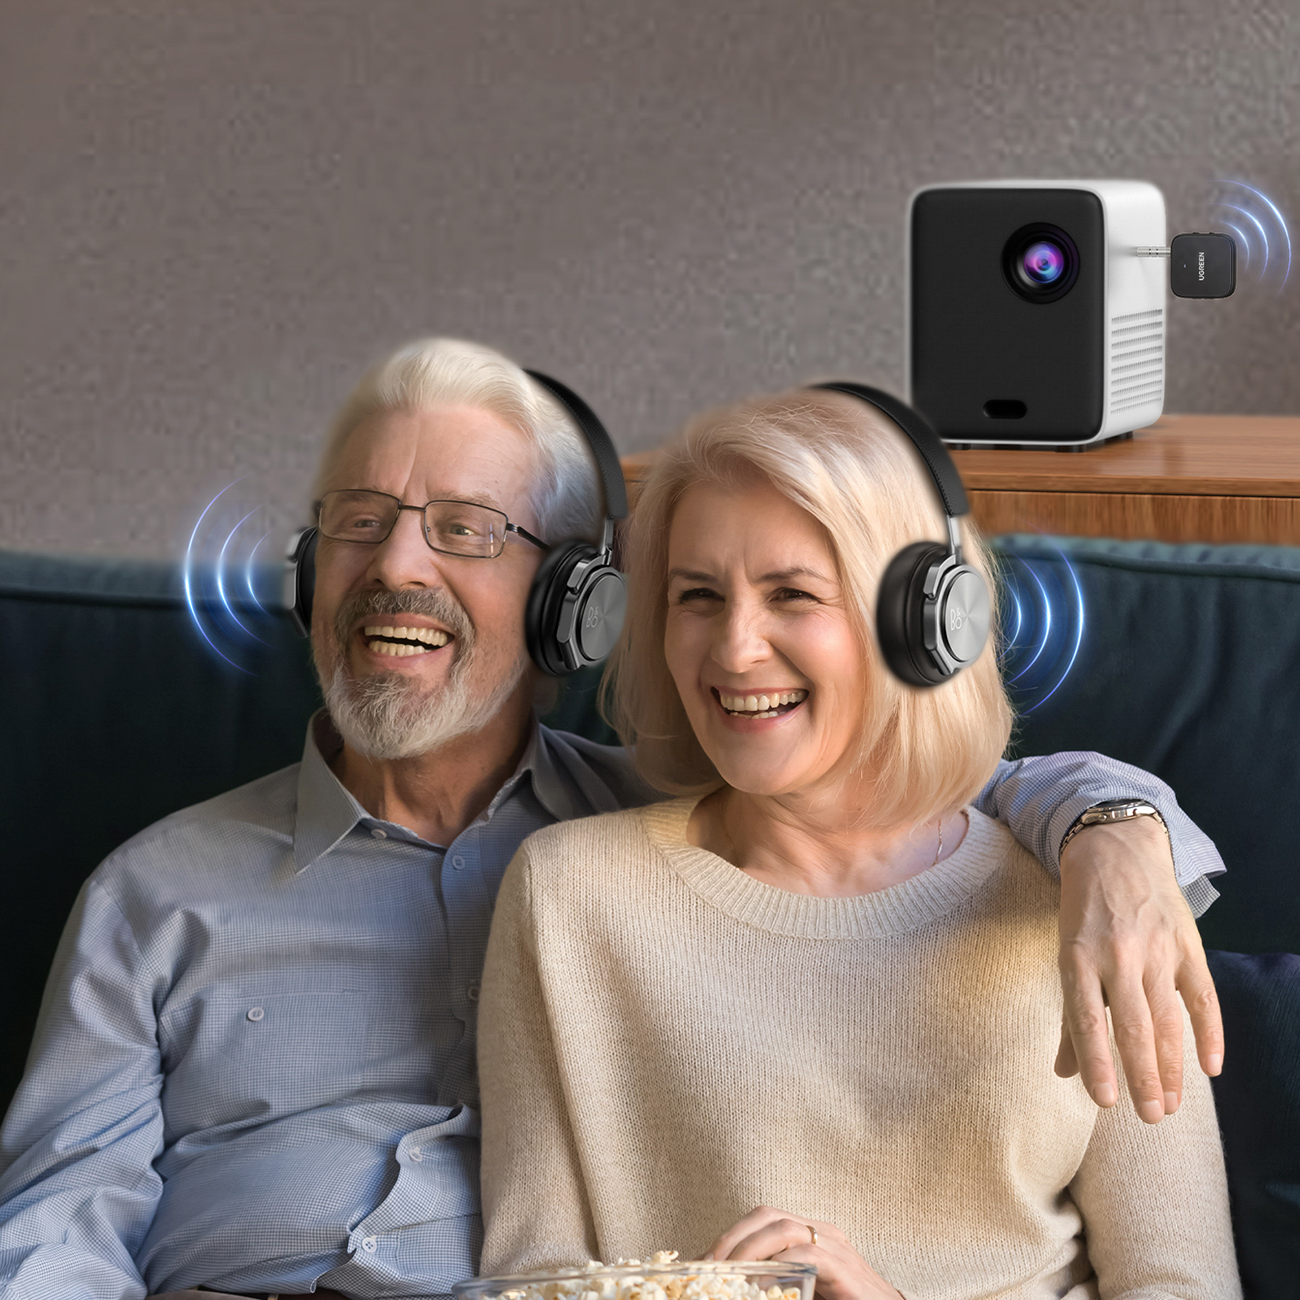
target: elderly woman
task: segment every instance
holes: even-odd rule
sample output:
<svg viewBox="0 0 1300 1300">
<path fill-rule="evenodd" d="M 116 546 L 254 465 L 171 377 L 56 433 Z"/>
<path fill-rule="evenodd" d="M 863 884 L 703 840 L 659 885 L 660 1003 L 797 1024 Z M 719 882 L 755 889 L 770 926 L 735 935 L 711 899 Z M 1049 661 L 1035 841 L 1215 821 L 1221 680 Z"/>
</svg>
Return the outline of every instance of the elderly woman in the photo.
<svg viewBox="0 0 1300 1300">
<path fill-rule="evenodd" d="M 644 487 L 630 538 L 630 614 L 613 670 L 614 713 L 645 777 L 677 800 L 539 831 L 519 851 L 501 887 L 485 973 L 479 1034 L 484 1126 L 485 1273 L 639 1255 L 655 1249 L 815 1264 L 823 1300 L 887 1297 L 1230 1297 L 1240 1295 L 1211 1089 L 1189 1052 L 1182 1108 L 1155 1128 L 1122 1106 L 1099 1112 L 1078 1080 L 1057 1078 L 1048 1066 L 1060 1026 L 1056 884 L 1004 828 L 969 805 L 1006 746 L 1012 720 L 992 648 L 932 689 L 903 683 L 889 671 L 877 639 L 877 590 L 893 556 L 921 540 L 946 536 L 933 480 L 897 426 L 870 405 L 841 393 L 804 390 L 703 416 L 659 462 Z M 987 580 L 985 552 L 967 527 L 963 560 Z"/>
</svg>

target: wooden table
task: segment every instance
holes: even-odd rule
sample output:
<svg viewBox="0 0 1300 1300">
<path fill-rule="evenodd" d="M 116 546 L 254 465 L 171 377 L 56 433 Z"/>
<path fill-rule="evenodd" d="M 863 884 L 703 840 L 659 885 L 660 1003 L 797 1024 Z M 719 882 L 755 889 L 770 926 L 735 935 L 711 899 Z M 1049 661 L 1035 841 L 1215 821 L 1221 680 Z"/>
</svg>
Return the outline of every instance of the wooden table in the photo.
<svg viewBox="0 0 1300 1300">
<path fill-rule="evenodd" d="M 1300 417 L 1184 415 L 1167 417 L 1128 440 L 1081 452 L 972 449 L 953 453 L 970 498 L 973 517 L 986 534 L 1026 531 L 1182 542 L 1300 544 Z"/>
<path fill-rule="evenodd" d="M 1187 415 L 1166 417 L 1128 440 L 1081 452 L 973 449 L 953 453 L 970 497 L 973 516 L 985 534 L 1034 531 L 1072 535 L 1214 543 L 1237 542 L 1300 545 L 1300 417 Z M 641 453 L 624 459 L 625 474 L 632 490 L 655 453 Z"/>
</svg>

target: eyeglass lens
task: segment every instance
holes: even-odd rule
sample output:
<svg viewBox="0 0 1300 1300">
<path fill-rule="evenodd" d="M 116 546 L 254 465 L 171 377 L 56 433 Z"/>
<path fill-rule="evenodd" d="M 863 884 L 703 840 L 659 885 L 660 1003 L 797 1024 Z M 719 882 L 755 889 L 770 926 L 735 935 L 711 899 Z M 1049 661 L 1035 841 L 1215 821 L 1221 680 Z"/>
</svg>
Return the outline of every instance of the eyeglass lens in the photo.
<svg viewBox="0 0 1300 1300">
<path fill-rule="evenodd" d="M 427 504 L 423 511 L 426 542 L 435 550 L 458 555 L 490 558 L 500 554 L 504 544 L 507 519 L 505 515 L 488 507 L 456 501 L 434 501 Z M 391 495 L 363 490 L 341 490 L 328 493 L 321 499 L 319 523 L 322 535 L 335 540 L 374 544 L 384 541 L 391 534 L 402 504 Z"/>
</svg>

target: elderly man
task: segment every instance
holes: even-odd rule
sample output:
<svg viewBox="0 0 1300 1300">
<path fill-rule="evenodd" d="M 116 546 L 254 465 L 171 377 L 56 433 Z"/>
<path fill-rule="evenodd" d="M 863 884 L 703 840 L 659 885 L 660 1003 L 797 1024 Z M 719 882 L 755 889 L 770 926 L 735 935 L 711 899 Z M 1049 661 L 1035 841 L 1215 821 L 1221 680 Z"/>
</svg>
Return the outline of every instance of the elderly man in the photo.
<svg viewBox="0 0 1300 1300">
<path fill-rule="evenodd" d="M 550 823 L 647 801 L 624 753 L 539 727 L 533 712 L 539 675 L 526 654 L 525 605 L 547 541 L 595 532 L 603 515 L 591 455 L 552 397 L 500 354 L 465 343 L 430 339 L 403 349 L 365 377 L 339 414 L 317 481 L 319 535 L 311 635 L 328 708 L 311 722 L 301 764 L 161 821 L 112 854 L 83 888 L 54 963 L 27 1074 L 4 1125 L 0 1211 L 0 1290 L 9 1298 L 136 1300 L 149 1293 L 382 1297 L 438 1295 L 473 1271 L 480 1242 L 474 1024 L 479 975 L 497 884 L 520 840 Z M 1098 1104 L 1117 1102 L 1103 998 L 1118 1021 L 1133 1102 L 1151 1123 L 1178 1105 L 1181 1023 L 1176 987 L 1191 1005 L 1204 1067 L 1214 1072 L 1223 1049 L 1212 987 L 1179 880 L 1195 908 L 1215 897 L 1204 877 L 1223 865 L 1160 782 L 1106 759 L 1079 755 L 1005 765 L 980 800 L 1054 870 L 1061 840 L 1086 808 L 1136 795 L 1159 806 L 1173 841 L 1150 815 L 1075 832 L 1062 859 L 1064 970 L 1071 1033 L 1063 1033 L 1059 1072 L 1080 1066 Z"/>
</svg>

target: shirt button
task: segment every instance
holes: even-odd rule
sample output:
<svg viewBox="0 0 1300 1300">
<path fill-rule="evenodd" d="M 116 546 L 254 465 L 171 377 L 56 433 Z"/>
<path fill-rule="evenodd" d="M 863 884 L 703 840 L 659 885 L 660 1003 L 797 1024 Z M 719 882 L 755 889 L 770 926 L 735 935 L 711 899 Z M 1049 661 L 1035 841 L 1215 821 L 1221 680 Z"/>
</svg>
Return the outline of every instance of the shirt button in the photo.
<svg viewBox="0 0 1300 1300">
<path fill-rule="evenodd" d="M 361 1243 L 362 1249 L 369 1253 L 374 1253 L 377 1249 L 377 1239 L 373 1236 L 366 1236 Z"/>
<path fill-rule="evenodd" d="M 414 1146 L 409 1149 L 408 1153 L 409 1157 L 413 1162 L 420 1163 L 424 1157 L 420 1147 Z"/>
<path fill-rule="evenodd" d="M 476 1002 L 479 998 L 480 992 L 480 988 L 479 984 L 475 983 L 469 986 L 467 990 L 467 995 L 470 1000 Z"/>
<path fill-rule="evenodd" d="M 386 831 L 381 828 L 376 827 L 371 829 L 371 836 L 377 839 L 386 839 L 388 836 Z"/>
<path fill-rule="evenodd" d="M 463 869 L 465 864 L 464 859 L 461 855 L 454 855 L 451 860 L 451 863 L 454 869 L 459 870 Z"/>
<path fill-rule="evenodd" d="M 247 1011 L 247 1019 L 252 1022 L 260 1022 L 264 1017 L 265 1013 L 263 1008 L 259 1006 L 255 1006 Z"/>
</svg>

